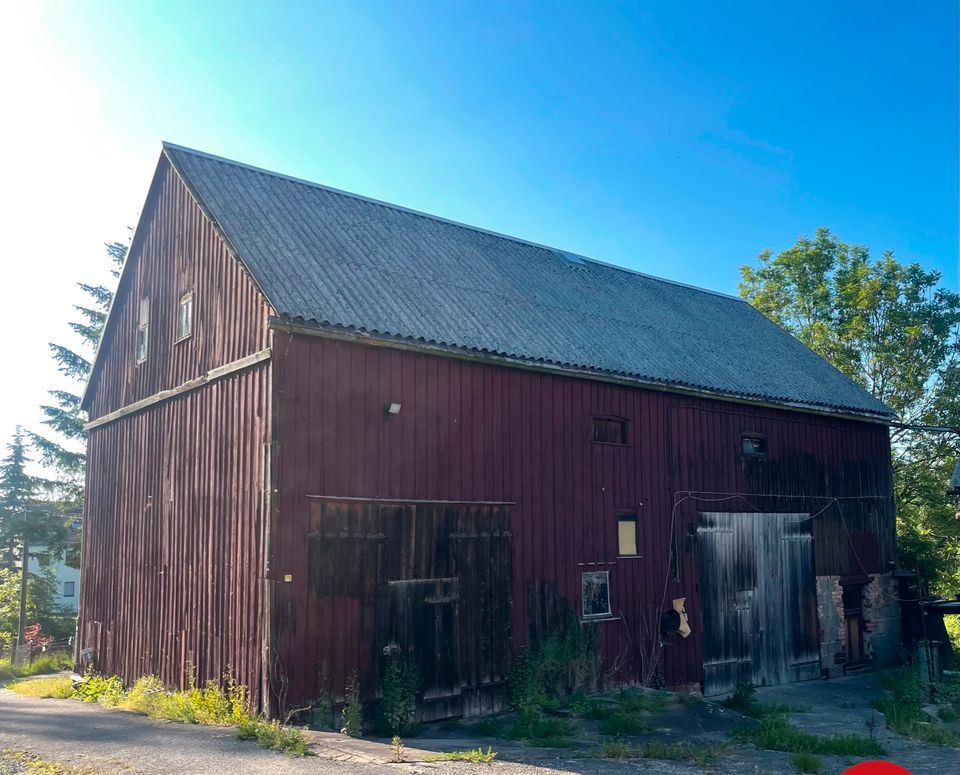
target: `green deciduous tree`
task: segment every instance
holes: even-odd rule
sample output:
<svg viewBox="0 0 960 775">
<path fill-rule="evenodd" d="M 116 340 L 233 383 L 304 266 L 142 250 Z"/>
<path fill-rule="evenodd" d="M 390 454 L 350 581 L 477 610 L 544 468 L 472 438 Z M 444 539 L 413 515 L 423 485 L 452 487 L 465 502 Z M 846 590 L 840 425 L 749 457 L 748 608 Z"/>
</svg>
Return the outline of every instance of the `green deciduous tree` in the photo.
<svg viewBox="0 0 960 775">
<path fill-rule="evenodd" d="M 874 260 L 865 246 L 846 244 L 822 227 L 812 239 L 801 237 L 794 246 L 776 255 L 768 250 L 761 253 L 755 266 L 741 267 L 740 295 L 894 410 L 904 423 L 960 426 L 960 295 L 940 287 L 940 273 L 900 262 L 889 252 Z M 957 505 L 945 497 L 946 483 L 960 447 L 958 437 L 893 429 L 894 474 L 901 561 L 945 589 L 960 584 L 960 522 L 957 518 Z"/>
</svg>

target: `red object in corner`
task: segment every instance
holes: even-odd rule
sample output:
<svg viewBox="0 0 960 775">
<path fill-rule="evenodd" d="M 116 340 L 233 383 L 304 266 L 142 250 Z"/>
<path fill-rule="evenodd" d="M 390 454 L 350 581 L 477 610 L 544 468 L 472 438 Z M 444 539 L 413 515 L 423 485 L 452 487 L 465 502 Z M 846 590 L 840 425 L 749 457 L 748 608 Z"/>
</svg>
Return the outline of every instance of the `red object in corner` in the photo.
<svg viewBox="0 0 960 775">
<path fill-rule="evenodd" d="M 910 771 L 903 767 L 894 763 L 881 761 L 866 761 L 855 765 L 845 770 L 842 775 L 911 775 Z"/>
</svg>

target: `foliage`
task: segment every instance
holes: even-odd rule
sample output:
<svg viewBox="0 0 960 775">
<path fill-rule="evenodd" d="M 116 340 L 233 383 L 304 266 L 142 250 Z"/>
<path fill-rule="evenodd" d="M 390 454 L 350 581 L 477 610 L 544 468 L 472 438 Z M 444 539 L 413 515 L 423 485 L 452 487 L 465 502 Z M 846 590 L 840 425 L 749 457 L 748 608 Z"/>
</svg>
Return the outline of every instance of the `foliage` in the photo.
<svg viewBox="0 0 960 775">
<path fill-rule="evenodd" d="M 795 769 L 799 773 L 811 773 L 813 774 L 820 773 L 822 764 L 820 758 L 815 754 L 803 752 L 799 753 L 795 753 L 791 755 L 791 762 Z"/>
<path fill-rule="evenodd" d="M 36 678 L 14 682 L 6 687 L 23 696 L 39 698 L 52 698 L 69 699 L 74 697 L 74 689 L 72 680 L 68 677 L 54 677 L 50 678 Z"/>
<path fill-rule="evenodd" d="M 596 752 L 597 757 L 618 760 L 623 760 L 629 758 L 631 753 L 628 745 L 618 741 L 605 741 L 599 747 Z"/>
<path fill-rule="evenodd" d="M 754 744 L 757 748 L 790 753 L 802 753 L 857 756 L 883 756 L 884 750 L 876 740 L 857 735 L 849 734 L 824 737 L 804 732 L 790 725 L 783 716 L 767 716 L 758 723 L 746 724 L 736 729 L 733 734 L 734 739 Z"/>
<path fill-rule="evenodd" d="M 761 703 L 755 699 L 755 687 L 749 683 L 739 683 L 733 695 L 722 702 L 723 705 L 746 716 L 759 719 L 765 716 L 776 715 L 793 712 L 798 712 L 802 709 L 780 704 L 767 704 Z"/>
<path fill-rule="evenodd" d="M 79 392 L 89 376 L 92 357 L 98 345 L 114 293 L 105 286 L 77 283 L 87 301 L 74 307 L 80 319 L 67 324 L 81 344 L 79 349 L 57 343 L 48 343 L 59 372 L 75 383 L 77 392 L 61 390 L 47 391 L 54 401 L 40 407 L 44 417 L 43 424 L 53 431 L 52 437 L 33 432 L 29 434 L 30 440 L 40 453 L 44 465 L 53 470 L 56 476 L 54 491 L 58 500 L 75 510 L 81 508 L 83 501 L 83 476 L 85 461 L 82 445 L 86 436 Z M 126 257 L 127 246 L 116 242 L 105 245 L 113 277 L 117 278 Z"/>
<path fill-rule="evenodd" d="M 359 685 L 358 676 L 354 673 L 346 689 L 347 701 L 342 711 L 342 733 L 355 738 L 362 737 L 363 731 L 362 715 L 363 711 L 359 696 Z"/>
<path fill-rule="evenodd" d="M 619 710 L 607 718 L 600 721 L 599 730 L 602 734 L 611 736 L 638 735 L 646 733 L 652 730 L 652 725 L 646 716 L 640 712 Z"/>
<path fill-rule="evenodd" d="M 392 736 L 391 744 L 393 755 L 393 759 L 394 763 L 402 763 L 404 760 L 404 752 L 405 748 L 402 739 L 396 734 Z"/>
<path fill-rule="evenodd" d="M 573 611 L 569 609 L 562 627 L 542 640 L 539 644 L 531 644 L 518 656 L 510 675 L 511 694 L 514 706 L 521 714 L 537 713 L 546 708 L 555 708 L 559 706 L 561 697 L 583 690 L 596 682 L 598 663 L 598 633 L 595 624 L 581 623 Z"/>
<path fill-rule="evenodd" d="M 796 245 L 774 257 L 770 251 L 761 252 L 757 266 L 742 266 L 740 293 L 756 307 L 894 410 L 905 423 L 959 427 L 960 419 L 960 295 L 939 287 L 940 274 L 925 271 L 917 264 L 902 264 L 889 252 L 875 261 L 864 246 L 846 245 L 826 229 L 819 229 L 812 240 L 802 236 Z M 956 505 L 945 496 L 946 484 L 960 448 L 960 438 L 954 435 L 898 430 L 892 432 L 894 455 L 894 485 L 898 517 L 899 551 L 901 562 L 932 582 L 935 588 L 952 592 L 960 582 L 960 527 Z"/>
<path fill-rule="evenodd" d="M 546 716 L 538 712 L 530 712 L 525 714 L 521 714 L 517 720 L 507 731 L 506 736 L 511 739 L 524 740 L 530 744 L 542 747 L 566 747 L 569 743 L 569 739 L 575 732 L 574 723 L 564 718 Z"/>
<path fill-rule="evenodd" d="M 418 684 L 418 673 L 415 665 L 395 654 L 388 656 L 383 682 L 382 713 L 385 726 L 390 733 L 397 735 L 407 731 L 413 720 L 416 709 L 416 700 Z"/>
<path fill-rule="evenodd" d="M 13 668 L 9 659 L 0 659 L 0 681 L 49 673 L 55 673 L 71 669 L 73 665 L 73 658 L 70 653 L 63 651 L 53 651 L 42 654 L 34 659 L 31 663 Z"/>
<path fill-rule="evenodd" d="M 57 591 L 56 578 L 51 567 L 41 567 L 38 571 L 28 574 L 26 621 L 40 624 L 43 631 L 57 638 L 64 638 L 73 634 L 75 618 L 70 614 L 62 610 L 57 604 Z M 18 625 L 21 576 L 19 570 L 0 568 L 0 653 L 6 651 L 16 635 Z"/>
<path fill-rule="evenodd" d="M 267 721 L 260 719 L 252 719 L 237 725 L 236 736 L 242 740 L 255 740 L 262 747 L 273 749 L 294 757 L 302 757 L 308 754 L 307 742 L 301 730 L 294 727 L 281 725 L 276 721 Z"/>
<path fill-rule="evenodd" d="M 480 720 L 470 726 L 471 731 L 478 735 L 489 737 L 498 737 L 503 733 L 505 725 L 503 719 L 495 717 L 488 717 Z"/>
<path fill-rule="evenodd" d="M 485 751 L 481 748 L 471 750 L 447 752 L 441 753 L 427 757 L 427 761 L 461 761 L 473 763 L 490 763 L 496 758 L 497 754 L 491 746 Z"/>
<path fill-rule="evenodd" d="M 704 765 L 712 764 L 716 757 L 716 749 L 709 746 L 696 746 L 684 743 L 668 743 L 657 740 L 643 742 L 637 749 L 637 754 L 644 758 L 656 759 L 670 761 L 692 761 Z"/>
<path fill-rule="evenodd" d="M 912 665 L 883 673 L 880 681 L 887 694 L 880 700 L 874 703 L 874 707 L 884 715 L 888 728 L 897 733 L 916 740 L 940 746 L 960 746 L 960 738 L 933 721 L 923 712 L 924 698 L 918 665 Z M 944 699 L 951 710 L 960 710 L 960 686 L 953 685 L 948 679 L 944 685 Z"/>
<path fill-rule="evenodd" d="M 73 698 L 86 702 L 98 702 L 109 707 L 120 705 L 124 698 L 124 689 L 122 681 L 116 676 L 105 677 L 91 672 L 86 674 L 82 680 L 74 686 Z"/>
<path fill-rule="evenodd" d="M 26 775 L 99 775 L 99 771 L 93 768 L 72 766 L 42 759 L 30 753 L 3 748 L 0 752 L 0 773 L 15 772 L 20 772 Z M 6 768 L 7 764 L 11 765 L 11 769 Z"/>
</svg>

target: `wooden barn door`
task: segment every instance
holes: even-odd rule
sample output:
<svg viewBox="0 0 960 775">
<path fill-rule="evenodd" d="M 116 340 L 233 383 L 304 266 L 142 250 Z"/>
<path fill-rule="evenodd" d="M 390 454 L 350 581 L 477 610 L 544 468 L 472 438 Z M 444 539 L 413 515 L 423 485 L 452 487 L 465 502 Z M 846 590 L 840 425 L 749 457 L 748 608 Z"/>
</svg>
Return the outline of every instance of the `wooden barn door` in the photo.
<svg viewBox="0 0 960 775">
<path fill-rule="evenodd" d="M 416 667 L 418 676 L 418 718 L 426 720 L 491 712 L 504 708 L 511 652 L 512 555 L 509 506 L 503 505 L 316 501 L 312 507 L 310 570 L 311 609 L 320 617 L 307 624 L 318 664 L 329 664 L 336 698 L 353 670 L 360 674 L 363 700 L 380 698 L 387 660 L 398 657 Z"/>
<path fill-rule="evenodd" d="M 809 519 L 801 514 L 713 513 L 701 513 L 698 528 L 702 621 L 704 645 L 704 695 L 731 693 L 741 681 L 762 686 L 818 678 L 820 666 L 815 578 Z"/>
</svg>

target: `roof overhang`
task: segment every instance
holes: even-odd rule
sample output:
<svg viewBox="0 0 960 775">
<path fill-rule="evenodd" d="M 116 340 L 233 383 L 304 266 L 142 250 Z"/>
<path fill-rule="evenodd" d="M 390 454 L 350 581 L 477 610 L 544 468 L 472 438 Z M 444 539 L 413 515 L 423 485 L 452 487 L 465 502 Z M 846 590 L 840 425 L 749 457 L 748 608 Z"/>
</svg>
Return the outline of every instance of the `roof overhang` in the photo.
<svg viewBox="0 0 960 775">
<path fill-rule="evenodd" d="M 827 417 L 865 422 L 888 426 L 896 422 L 898 418 L 894 415 L 880 415 L 843 408 L 818 405 L 759 396 L 740 395 L 698 387 L 658 381 L 630 375 L 613 373 L 515 357 L 399 337 L 372 333 L 310 321 L 296 320 L 280 316 L 272 316 L 269 321 L 270 328 L 277 331 L 410 351 L 456 359 L 509 367 L 544 373 L 568 376 L 615 384 L 625 385 L 681 395 L 712 399 L 753 406 L 814 414 Z"/>
</svg>

